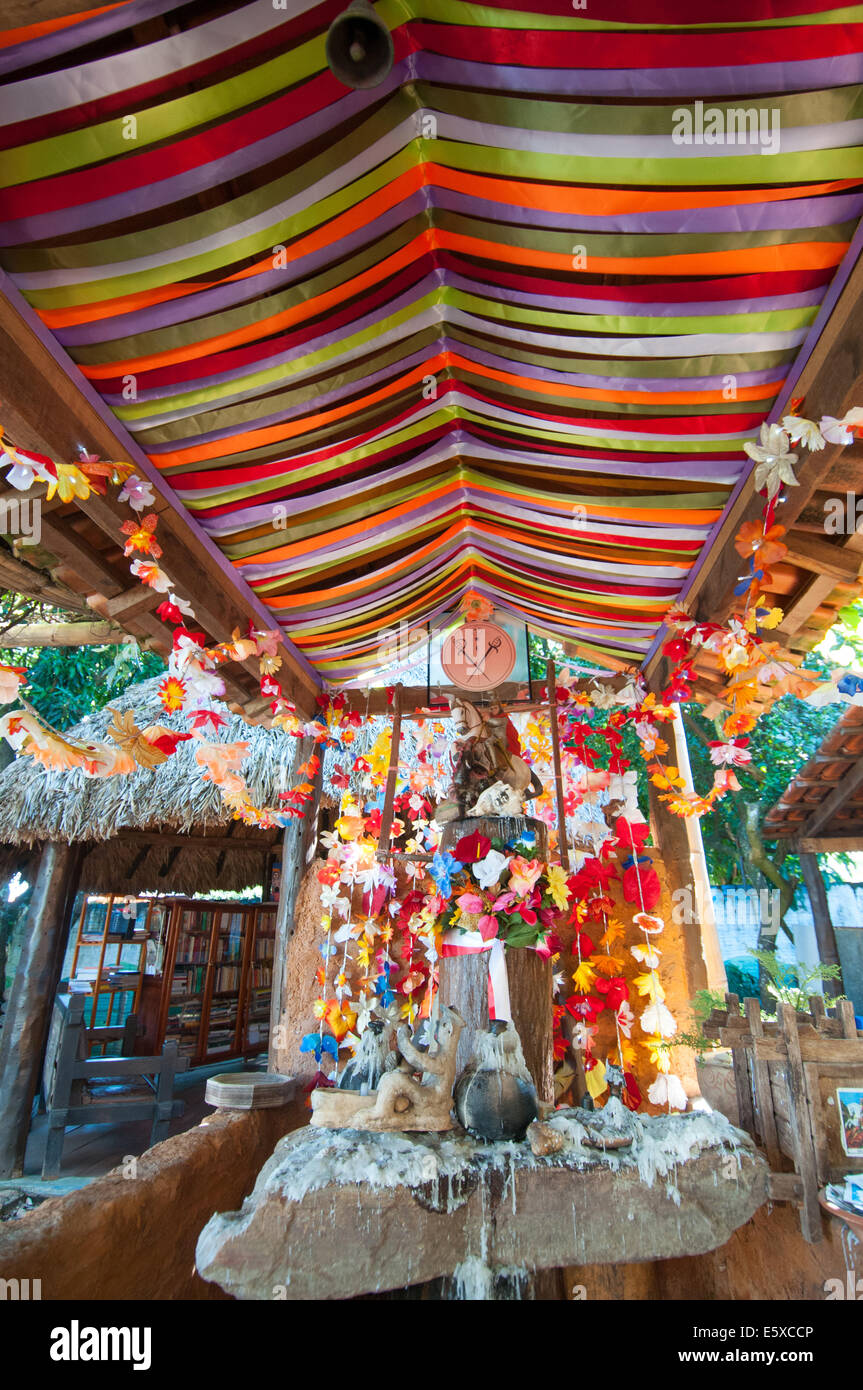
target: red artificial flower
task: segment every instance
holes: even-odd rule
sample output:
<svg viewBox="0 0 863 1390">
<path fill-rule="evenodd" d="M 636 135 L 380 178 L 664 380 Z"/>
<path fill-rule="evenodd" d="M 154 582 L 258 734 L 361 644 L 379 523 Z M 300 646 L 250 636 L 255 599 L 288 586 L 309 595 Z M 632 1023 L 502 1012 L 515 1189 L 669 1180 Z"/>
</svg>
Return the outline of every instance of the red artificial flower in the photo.
<svg viewBox="0 0 863 1390">
<path fill-rule="evenodd" d="M 625 1106 L 632 1111 L 637 1111 L 642 1102 L 642 1095 L 635 1077 L 631 1072 L 624 1071 L 624 1090 L 621 1098 Z"/>
<path fill-rule="evenodd" d="M 156 613 L 164 623 L 183 624 L 184 616 L 177 605 L 165 599 L 156 609 Z"/>
<path fill-rule="evenodd" d="M 491 840 L 476 830 L 471 834 L 463 837 L 459 840 L 453 851 L 454 857 L 462 864 L 469 865 L 485 858 L 491 850 Z"/>
<path fill-rule="evenodd" d="M 580 955 L 581 959 L 585 959 L 592 955 L 595 949 L 594 942 L 586 933 L 578 932 L 573 940 L 571 950 L 573 955 Z"/>
<path fill-rule="evenodd" d="M 614 847 L 625 850 L 630 853 L 641 853 L 646 840 L 650 837 L 650 826 L 644 822 L 632 822 L 624 817 L 620 817 L 616 820 Z"/>
<path fill-rule="evenodd" d="M 227 719 L 216 711 L 211 709 L 198 709 L 189 714 L 189 721 L 195 729 L 210 728 L 215 732 L 218 728 L 228 723 Z"/>
<path fill-rule="evenodd" d="M 592 995 L 572 994 L 565 1002 L 565 1006 L 571 1016 L 581 1021 L 594 1022 L 605 1006 L 603 1001 Z"/>
<path fill-rule="evenodd" d="M 631 866 L 623 873 L 623 891 L 626 902 L 643 904 L 643 910 L 650 912 L 659 904 L 661 893 L 661 885 L 655 869 L 650 866 L 640 864 Z"/>
<path fill-rule="evenodd" d="M 614 977 L 610 979 L 599 977 L 596 981 L 595 987 L 598 993 L 605 996 L 606 1007 L 616 1013 L 622 1003 L 629 998 L 629 991 L 627 983 L 623 977 Z"/>
<path fill-rule="evenodd" d="M 145 734 L 146 741 L 153 747 L 170 756 L 176 751 L 177 744 L 192 739 L 191 733 L 179 733 L 168 731 L 164 731 L 156 737 L 149 737 Z"/>
</svg>

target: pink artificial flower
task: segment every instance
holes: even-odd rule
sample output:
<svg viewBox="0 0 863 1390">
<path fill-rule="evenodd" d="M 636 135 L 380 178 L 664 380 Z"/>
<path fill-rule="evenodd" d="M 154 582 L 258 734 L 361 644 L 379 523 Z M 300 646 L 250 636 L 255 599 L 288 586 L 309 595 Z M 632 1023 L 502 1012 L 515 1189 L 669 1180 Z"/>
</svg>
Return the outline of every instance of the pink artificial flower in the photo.
<svg viewBox="0 0 863 1390">
<path fill-rule="evenodd" d="M 518 855 L 512 861 L 510 868 L 509 889 L 518 897 L 523 898 L 532 890 L 543 870 L 543 866 L 540 860 L 527 861 Z"/>
</svg>

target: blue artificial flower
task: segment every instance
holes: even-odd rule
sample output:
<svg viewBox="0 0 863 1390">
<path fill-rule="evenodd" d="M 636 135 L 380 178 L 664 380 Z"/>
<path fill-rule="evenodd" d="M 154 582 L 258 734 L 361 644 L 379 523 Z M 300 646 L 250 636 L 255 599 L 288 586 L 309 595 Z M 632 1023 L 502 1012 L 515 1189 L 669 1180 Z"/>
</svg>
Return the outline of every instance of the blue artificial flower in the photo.
<svg viewBox="0 0 863 1390">
<path fill-rule="evenodd" d="M 382 967 L 381 973 L 377 978 L 375 982 L 375 991 L 379 998 L 380 1002 L 385 1009 L 393 1003 L 395 996 L 393 991 L 389 985 L 389 978 L 392 967 L 392 963 L 387 960 Z"/>
<path fill-rule="evenodd" d="M 439 849 L 435 854 L 430 864 L 429 873 L 441 894 L 448 897 L 452 890 L 452 877 L 454 873 L 461 872 L 464 866 L 447 851 Z"/>
<path fill-rule="evenodd" d="M 338 1053 L 338 1045 L 334 1036 L 318 1033 L 308 1033 L 301 1039 L 300 1048 L 300 1053 L 313 1053 L 317 1063 L 321 1062 L 322 1056 L 325 1052 L 337 1059 Z"/>
<path fill-rule="evenodd" d="M 523 849 L 526 853 L 530 854 L 535 850 L 536 844 L 536 832 L 532 830 L 525 830 L 507 842 L 507 849 Z"/>
<path fill-rule="evenodd" d="M 318 948 L 325 960 L 329 957 L 338 954 L 338 946 L 332 942 L 324 941 Z"/>
</svg>

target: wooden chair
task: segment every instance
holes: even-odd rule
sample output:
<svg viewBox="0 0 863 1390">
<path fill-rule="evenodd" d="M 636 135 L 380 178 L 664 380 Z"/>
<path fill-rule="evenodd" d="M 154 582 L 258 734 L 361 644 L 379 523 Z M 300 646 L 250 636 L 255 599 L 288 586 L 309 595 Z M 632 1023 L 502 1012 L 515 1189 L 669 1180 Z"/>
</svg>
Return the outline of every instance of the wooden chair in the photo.
<svg viewBox="0 0 863 1390">
<path fill-rule="evenodd" d="M 86 995 L 73 994 L 57 996 L 46 1051 L 43 1084 L 48 1120 L 48 1130 L 42 1169 L 42 1179 L 59 1177 L 66 1127 L 90 1123 L 118 1123 L 152 1119 L 151 1146 L 167 1138 L 171 1119 L 184 1114 L 184 1102 L 173 1097 L 175 1074 L 188 1070 L 189 1058 L 178 1058 L 176 1042 L 166 1043 L 160 1056 L 140 1057 L 130 1056 L 88 1058 L 88 1033 L 83 1019 Z M 99 1030 L 99 1041 L 109 1041 L 109 1033 L 123 1040 L 124 1053 L 133 1047 L 137 1023 L 132 1014 L 121 1028 Z"/>
</svg>

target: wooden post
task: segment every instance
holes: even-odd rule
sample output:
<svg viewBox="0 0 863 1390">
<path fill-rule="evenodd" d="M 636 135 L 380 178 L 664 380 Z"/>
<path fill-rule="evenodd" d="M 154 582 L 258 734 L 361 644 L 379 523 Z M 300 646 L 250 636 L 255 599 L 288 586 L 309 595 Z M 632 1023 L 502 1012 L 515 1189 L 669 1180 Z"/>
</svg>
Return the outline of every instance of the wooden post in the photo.
<svg viewBox="0 0 863 1390">
<path fill-rule="evenodd" d="M 566 829 L 565 804 L 557 711 L 556 688 L 556 676 L 554 662 L 549 659 L 546 670 L 547 694 L 549 705 L 549 715 L 555 784 L 558 827 L 558 853 L 561 866 L 568 872 L 570 867 L 569 860 Z"/>
<path fill-rule="evenodd" d="M 771 1170 L 779 1171 L 781 1164 L 781 1156 L 777 1134 L 768 1064 L 753 1052 L 752 1059 L 752 1077 L 757 1107 L 756 1122 Z M 764 1030 L 759 1000 L 748 997 L 743 1004 L 750 1034 L 754 1038 L 764 1038 Z"/>
<path fill-rule="evenodd" d="M 838 951 L 830 913 L 827 895 L 817 855 L 800 851 L 799 859 L 813 914 L 814 927 L 821 963 L 840 965 Z M 824 992 L 834 997 L 844 992 L 841 973 L 838 978 L 824 981 Z"/>
<path fill-rule="evenodd" d="M 682 936 L 686 994 L 690 999 L 700 990 L 708 988 L 708 978 L 703 949 L 701 927 L 697 913 L 698 895 L 692 865 L 688 835 L 684 819 L 673 815 L 659 798 L 651 781 L 649 785 L 650 819 L 653 837 L 665 869 L 669 891 L 672 895 L 683 890 L 692 910 L 685 912 L 679 931 Z"/>
<path fill-rule="evenodd" d="M 307 803 L 303 818 L 292 818 L 283 834 L 280 885 L 276 916 L 272 971 L 268 1070 L 276 1072 L 281 1070 L 279 1055 L 281 1048 L 279 1029 L 282 1025 L 282 1012 L 287 960 L 295 925 L 295 909 L 303 874 L 314 856 L 318 836 L 323 762 L 321 758 L 321 765 L 312 779 L 314 793 Z M 307 760 L 314 747 L 309 739 L 301 742 L 297 762 Z"/>
<path fill-rule="evenodd" d="M 50 841 L 43 848 L 26 920 L 21 954 L 0 1039 L 0 1178 L 10 1178 L 22 1175 L 33 1101 L 38 1087 L 42 1058 L 64 956 L 67 924 L 78 882 L 83 847 Z"/>
<path fill-rule="evenodd" d="M 708 987 L 714 990 L 727 990 L 727 980 L 716 923 L 700 819 L 690 815 L 684 822 L 689 848 L 689 859 L 695 894 L 695 904 L 700 930 L 702 952 L 706 971 Z M 672 725 L 676 763 L 690 793 L 694 790 L 688 746 L 682 712 L 678 704 L 675 708 L 676 716 Z"/>
<path fill-rule="evenodd" d="M 393 722 L 390 751 L 379 837 L 379 845 L 376 854 L 377 859 L 386 862 L 390 856 L 390 843 L 394 809 L 395 786 L 397 781 L 400 750 L 402 717 L 401 686 L 395 686 L 393 701 Z"/>
</svg>

